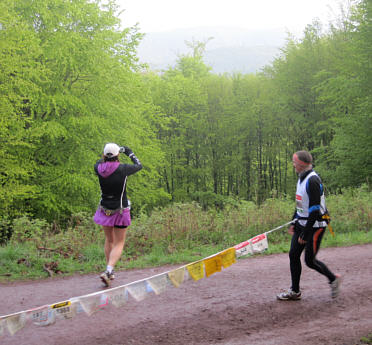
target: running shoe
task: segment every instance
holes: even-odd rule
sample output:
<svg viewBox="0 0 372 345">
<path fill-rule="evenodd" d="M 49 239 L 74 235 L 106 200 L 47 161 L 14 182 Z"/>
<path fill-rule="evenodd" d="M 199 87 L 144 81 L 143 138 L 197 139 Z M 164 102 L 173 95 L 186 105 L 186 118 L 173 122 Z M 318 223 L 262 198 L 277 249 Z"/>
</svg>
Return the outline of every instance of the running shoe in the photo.
<svg viewBox="0 0 372 345">
<path fill-rule="evenodd" d="M 280 300 L 300 300 L 301 298 L 301 292 L 296 292 L 294 291 L 290 288 L 287 292 L 283 292 L 277 295 L 277 299 Z"/>
<path fill-rule="evenodd" d="M 339 294 L 340 287 L 341 281 L 341 276 L 339 274 L 335 274 L 336 277 L 334 281 L 330 283 L 331 287 L 331 297 L 333 298 L 337 298 Z"/>
<path fill-rule="evenodd" d="M 109 273 L 109 278 L 110 280 L 114 280 L 115 278 L 115 273 L 113 269 L 111 273 Z"/>
<path fill-rule="evenodd" d="M 107 271 L 103 272 L 100 276 L 100 278 L 106 287 L 110 287 L 111 282 L 110 279 L 110 273 Z"/>
</svg>

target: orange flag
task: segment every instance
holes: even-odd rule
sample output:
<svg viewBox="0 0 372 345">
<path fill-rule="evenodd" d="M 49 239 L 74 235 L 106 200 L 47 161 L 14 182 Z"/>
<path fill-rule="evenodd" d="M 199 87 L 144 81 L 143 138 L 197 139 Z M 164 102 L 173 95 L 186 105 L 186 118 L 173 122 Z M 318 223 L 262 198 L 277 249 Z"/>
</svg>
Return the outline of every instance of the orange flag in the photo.
<svg viewBox="0 0 372 345">
<path fill-rule="evenodd" d="M 217 255 L 210 258 L 203 260 L 205 266 L 206 276 L 208 277 L 218 271 L 221 271 L 222 263 L 221 256 L 219 255 Z"/>
</svg>

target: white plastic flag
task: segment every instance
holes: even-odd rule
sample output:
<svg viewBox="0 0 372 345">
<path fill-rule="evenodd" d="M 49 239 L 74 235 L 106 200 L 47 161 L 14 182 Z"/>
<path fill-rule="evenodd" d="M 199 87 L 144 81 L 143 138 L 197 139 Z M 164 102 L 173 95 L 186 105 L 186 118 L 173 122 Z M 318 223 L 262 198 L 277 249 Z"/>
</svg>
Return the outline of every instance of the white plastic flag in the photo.
<svg viewBox="0 0 372 345">
<path fill-rule="evenodd" d="M 49 305 L 45 305 L 28 311 L 27 310 L 28 318 L 30 318 L 32 322 L 32 323 L 38 326 L 47 326 L 55 323 L 55 310 L 53 310 Z"/>
<path fill-rule="evenodd" d="M 4 325 L 5 323 L 3 319 L 0 319 L 0 339 L 4 334 Z"/>
<path fill-rule="evenodd" d="M 152 287 L 148 282 L 148 281 L 145 282 L 146 286 L 146 290 L 148 294 L 149 293 L 155 292 Z"/>
<path fill-rule="evenodd" d="M 101 292 L 98 294 L 92 294 L 79 297 L 78 299 L 85 313 L 89 315 L 89 316 L 96 312 L 102 308 L 108 305 L 108 297 L 103 293 L 105 292 Z"/>
<path fill-rule="evenodd" d="M 244 256 L 249 254 L 253 254 L 253 249 L 250 240 L 248 240 L 235 245 L 234 247 L 236 250 L 236 257 L 239 257 Z"/>
<path fill-rule="evenodd" d="M 261 234 L 257 236 L 249 240 L 251 241 L 253 253 L 261 253 L 266 250 L 268 249 L 268 243 L 266 234 Z"/>
<path fill-rule="evenodd" d="M 151 277 L 148 280 L 147 278 L 147 282 L 151 287 L 152 289 L 157 295 L 165 291 L 166 291 L 166 289 L 168 284 L 168 280 L 167 275 L 166 273 L 163 274 Z"/>
<path fill-rule="evenodd" d="M 124 305 L 128 300 L 128 292 L 124 286 L 119 287 L 115 288 L 109 290 L 105 292 L 105 296 L 109 297 L 108 298 L 108 303 L 114 305 L 115 307 L 119 307 Z"/>
<path fill-rule="evenodd" d="M 21 312 L 14 315 L 10 316 L 9 315 L 6 319 L 7 328 L 10 334 L 13 335 L 25 326 L 27 320 L 26 313 L 27 312 Z"/>
<path fill-rule="evenodd" d="M 139 281 L 141 282 L 137 282 L 127 285 L 126 287 L 130 295 L 137 301 L 141 301 L 146 297 L 148 293 L 148 289 L 146 281 Z"/>
</svg>

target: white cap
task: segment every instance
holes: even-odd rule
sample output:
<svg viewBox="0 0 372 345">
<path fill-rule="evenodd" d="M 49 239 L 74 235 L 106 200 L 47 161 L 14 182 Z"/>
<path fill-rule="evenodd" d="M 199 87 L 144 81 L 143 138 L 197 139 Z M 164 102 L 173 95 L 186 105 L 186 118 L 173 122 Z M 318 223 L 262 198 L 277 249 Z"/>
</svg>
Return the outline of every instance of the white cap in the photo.
<svg viewBox="0 0 372 345">
<path fill-rule="evenodd" d="M 104 152 L 103 152 L 106 157 L 113 157 L 118 156 L 120 148 L 117 144 L 113 143 L 107 143 L 104 148 Z"/>
</svg>

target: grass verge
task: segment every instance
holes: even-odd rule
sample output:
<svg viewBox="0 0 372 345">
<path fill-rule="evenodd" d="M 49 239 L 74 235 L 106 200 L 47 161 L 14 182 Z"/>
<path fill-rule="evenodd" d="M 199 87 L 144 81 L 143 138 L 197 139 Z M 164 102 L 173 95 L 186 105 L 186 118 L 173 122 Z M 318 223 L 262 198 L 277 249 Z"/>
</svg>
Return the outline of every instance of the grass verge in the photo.
<svg viewBox="0 0 372 345">
<path fill-rule="evenodd" d="M 3 283 L 8 281 L 42 279 L 49 277 L 49 273 L 45 270 L 44 266 L 52 262 L 56 263 L 61 275 L 86 274 L 96 272 L 100 272 L 104 267 L 105 259 L 103 249 L 103 245 L 92 244 L 84 248 L 80 257 L 76 259 L 71 257 L 66 258 L 57 253 L 47 257 L 38 256 L 32 246 L 25 244 L 19 244 L 15 246 L 0 247 L 0 256 L 2 264 L 0 270 L 0 281 Z M 120 270 L 151 267 L 160 266 L 170 264 L 176 265 L 177 264 L 181 265 L 202 259 L 223 250 L 229 248 L 222 245 L 212 245 L 208 244 L 190 249 L 186 248 L 176 252 L 170 253 L 161 246 L 154 246 L 149 253 L 132 258 L 124 251 L 122 258 L 118 263 L 116 269 Z M 339 247 L 372 243 L 372 232 L 342 233 L 338 234 L 334 237 L 327 232 L 324 237 L 322 243 L 322 248 L 333 247 Z M 276 242 L 270 240 L 275 235 L 268 235 L 269 245 L 269 249 L 262 255 L 267 255 L 281 253 L 288 253 L 290 244 L 290 236 L 285 234 L 285 230 L 278 230 L 283 233 L 278 236 L 283 237 L 282 241 Z M 250 257 L 248 256 L 241 259 Z"/>
<path fill-rule="evenodd" d="M 136 218 L 128 231 L 125 249 L 121 259 L 116 266 L 117 270 L 140 268 L 170 264 L 183 264 L 202 259 L 288 222 L 293 212 L 293 201 L 288 199 L 269 199 L 263 205 L 258 206 L 251 202 L 239 201 L 218 211 L 214 209 L 204 210 L 197 203 L 181 204 L 172 204 L 167 207 L 153 211 L 151 215 L 143 214 Z M 102 231 L 93 221 L 90 214 L 73 215 L 68 229 L 56 231 L 42 220 L 29 219 L 25 216 L 15 220 L 13 224 L 13 235 L 8 243 L 0 247 L 0 282 L 33 279 L 42 279 L 55 274 L 71 275 L 99 272 L 105 268 L 105 260 L 103 248 L 104 238 Z M 372 243 L 372 194 L 365 187 L 327 198 L 333 226 L 337 234 L 333 237 L 327 230 L 322 242 L 321 248 Z M 268 234 L 269 248 L 266 254 L 289 252 L 290 238 L 284 228 Z"/>
</svg>

